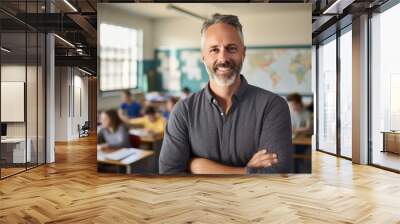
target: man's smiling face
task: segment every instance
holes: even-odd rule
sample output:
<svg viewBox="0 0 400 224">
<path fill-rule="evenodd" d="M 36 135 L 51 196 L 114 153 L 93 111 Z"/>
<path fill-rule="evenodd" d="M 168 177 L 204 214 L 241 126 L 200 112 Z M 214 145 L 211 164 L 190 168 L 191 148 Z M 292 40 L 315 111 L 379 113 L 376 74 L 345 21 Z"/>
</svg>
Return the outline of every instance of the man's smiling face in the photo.
<svg viewBox="0 0 400 224">
<path fill-rule="evenodd" d="M 238 32 L 234 26 L 222 23 L 216 23 L 218 24 L 211 25 L 203 34 L 204 41 L 202 49 L 202 58 L 208 73 L 211 79 L 216 81 L 217 85 L 224 86 L 229 86 L 233 84 L 237 76 L 239 76 L 245 56 L 245 48 L 240 37 Z"/>
</svg>

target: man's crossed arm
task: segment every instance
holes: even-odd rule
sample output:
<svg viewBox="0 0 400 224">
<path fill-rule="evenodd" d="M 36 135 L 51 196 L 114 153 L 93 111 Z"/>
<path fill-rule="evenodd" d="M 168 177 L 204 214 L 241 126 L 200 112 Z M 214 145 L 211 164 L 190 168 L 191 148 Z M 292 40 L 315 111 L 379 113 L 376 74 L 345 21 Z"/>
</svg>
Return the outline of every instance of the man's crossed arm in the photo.
<svg viewBox="0 0 400 224">
<path fill-rule="evenodd" d="M 190 161 L 189 166 L 190 172 L 194 174 L 246 174 L 246 168 L 265 168 L 277 163 L 278 161 L 277 155 L 272 153 L 267 153 L 267 149 L 263 149 L 254 154 L 253 156 L 247 164 L 246 167 L 241 167 L 227 166 L 208 159 L 202 158 L 194 158 Z"/>
</svg>

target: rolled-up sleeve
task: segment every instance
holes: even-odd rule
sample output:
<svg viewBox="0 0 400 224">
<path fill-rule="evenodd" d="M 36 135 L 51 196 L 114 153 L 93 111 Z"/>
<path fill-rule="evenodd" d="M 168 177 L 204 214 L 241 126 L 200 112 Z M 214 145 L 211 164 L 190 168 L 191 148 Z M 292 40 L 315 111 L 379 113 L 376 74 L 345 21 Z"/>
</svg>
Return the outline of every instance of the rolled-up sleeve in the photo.
<svg viewBox="0 0 400 224">
<path fill-rule="evenodd" d="M 270 103 L 272 104 L 267 105 L 264 111 L 263 123 L 260 138 L 259 145 L 259 149 L 267 149 L 267 153 L 277 153 L 278 163 L 269 167 L 265 168 L 254 169 L 250 169 L 250 173 L 291 173 L 292 171 L 291 167 L 293 162 L 292 157 L 291 126 L 290 112 L 287 104 L 285 100 L 281 97 L 277 97 Z"/>
<path fill-rule="evenodd" d="M 182 174 L 188 172 L 188 164 L 190 157 L 190 145 L 189 140 L 187 111 L 184 104 L 181 99 L 175 106 L 171 113 L 165 129 L 163 142 L 160 154 L 159 161 L 159 170 L 160 174 Z"/>
</svg>

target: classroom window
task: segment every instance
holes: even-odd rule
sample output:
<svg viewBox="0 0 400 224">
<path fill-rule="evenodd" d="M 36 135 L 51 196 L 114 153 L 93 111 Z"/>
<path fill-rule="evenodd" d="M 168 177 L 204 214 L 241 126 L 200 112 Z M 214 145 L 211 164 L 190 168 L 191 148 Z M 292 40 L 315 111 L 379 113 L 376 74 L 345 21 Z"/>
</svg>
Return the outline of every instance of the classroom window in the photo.
<svg viewBox="0 0 400 224">
<path fill-rule="evenodd" d="M 344 33 L 340 37 L 340 148 L 341 156 L 344 156 L 350 158 L 352 157 L 352 33 L 351 29 Z"/>
<path fill-rule="evenodd" d="M 399 44 L 400 34 L 397 29 L 400 19 L 400 4 L 397 5 L 379 14 L 375 14 L 371 19 L 372 61 L 371 84 L 371 117 L 372 163 L 378 165 L 393 169 L 400 170 L 400 102 L 399 98 L 400 94 L 400 66 L 398 54 L 400 51 L 400 42 Z"/>
<path fill-rule="evenodd" d="M 318 50 L 318 112 L 319 116 L 317 126 L 318 124 L 318 149 L 328 152 L 336 154 L 336 84 L 336 37 L 334 36 L 324 43 L 320 44 Z"/>
<path fill-rule="evenodd" d="M 134 88 L 137 88 L 138 84 L 138 64 L 142 47 L 141 42 L 141 31 L 135 29 L 112 25 L 106 24 L 101 24 L 100 27 L 100 91 L 109 91 Z"/>
</svg>

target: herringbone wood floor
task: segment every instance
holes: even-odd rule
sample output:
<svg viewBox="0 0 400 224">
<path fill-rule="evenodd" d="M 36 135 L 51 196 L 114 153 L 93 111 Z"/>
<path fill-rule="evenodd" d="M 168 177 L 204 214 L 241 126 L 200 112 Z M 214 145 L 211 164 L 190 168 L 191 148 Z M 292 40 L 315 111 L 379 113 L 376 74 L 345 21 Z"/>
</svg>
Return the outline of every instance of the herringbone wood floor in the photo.
<svg viewBox="0 0 400 224">
<path fill-rule="evenodd" d="M 163 178 L 102 174 L 96 173 L 96 155 L 95 138 L 91 137 L 67 144 L 56 144 L 56 163 L 40 167 L 7 179 L 0 181 L 0 223 L 173 223 L 374 223 L 400 223 L 400 175 L 368 166 L 352 165 L 350 161 L 336 158 L 332 156 L 317 152 L 313 154 L 313 174 L 309 175 L 241 177 L 237 176 L 223 177 L 210 176 L 194 177 L 163 177 Z"/>
</svg>

